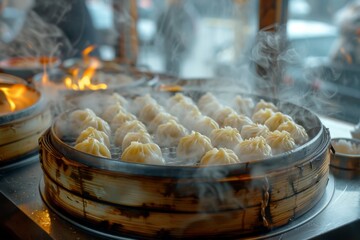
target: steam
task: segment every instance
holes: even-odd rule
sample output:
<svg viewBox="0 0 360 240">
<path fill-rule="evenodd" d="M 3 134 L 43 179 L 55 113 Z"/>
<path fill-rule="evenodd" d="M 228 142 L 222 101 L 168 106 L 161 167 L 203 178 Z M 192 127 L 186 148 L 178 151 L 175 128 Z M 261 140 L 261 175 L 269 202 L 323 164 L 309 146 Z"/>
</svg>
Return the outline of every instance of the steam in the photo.
<svg viewBox="0 0 360 240">
<path fill-rule="evenodd" d="M 28 13 L 28 17 L 23 28 L 18 37 L 14 41 L 9 44 L 0 44 L 0 57 L 4 58 L 11 57 L 30 57 L 43 56 L 52 57 L 56 56 L 59 57 L 71 51 L 71 45 L 68 39 L 64 35 L 62 31 L 59 28 L 52 24 L 47 23 L 38 15 L 32 11 Z"/>
</svg>

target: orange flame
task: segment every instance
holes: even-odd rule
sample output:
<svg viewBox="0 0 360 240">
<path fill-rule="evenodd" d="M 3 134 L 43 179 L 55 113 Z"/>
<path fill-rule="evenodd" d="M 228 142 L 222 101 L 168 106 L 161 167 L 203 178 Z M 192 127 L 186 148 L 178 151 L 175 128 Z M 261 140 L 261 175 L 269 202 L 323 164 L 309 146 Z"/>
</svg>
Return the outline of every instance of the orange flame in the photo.
<svg viewBox="0 0 360 240">
<path fill-rule="evenodd" d="M 96 47 L 97 46 L 91 45 L 84 49 L 82 53 L 84 62 L 89 65 L 84 71 L 82 75 L 80 77 L 80 70 L 81 69 L 77 68 L 71 70 L 70 73 L 72 77 L 67 77 L 64 79 L 64 83 L 66 87 L 66 88 L 76 90 L 76 91 L 81 90 L 96 90 L 107 89 L 107 84 L 102 83 L 96 84 L 92 83 L 92 79 L 100 65 L 100 61 L 98 59 L 94 58 L 90 58 L 89 55 Z"/>
<path fill-rule="evenodd" d="M 16 100 L 19 99 L 23 98 L 23 96 L 26 90 L 26 86 L 21 84 L 16 84 L 10 87 L 0 87 L 0 91 L 4 93 L 6 100 L 10 107 L 11 112 L 15 111 L 16 109 Z"/>
</svg>

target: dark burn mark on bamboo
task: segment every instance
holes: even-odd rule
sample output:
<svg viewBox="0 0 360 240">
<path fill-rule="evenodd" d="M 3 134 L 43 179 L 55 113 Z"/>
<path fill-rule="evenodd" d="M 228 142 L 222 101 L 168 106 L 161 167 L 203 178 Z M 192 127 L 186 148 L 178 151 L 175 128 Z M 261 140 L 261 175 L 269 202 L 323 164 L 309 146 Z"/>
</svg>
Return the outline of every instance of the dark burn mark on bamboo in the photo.
<svg viewBox="0 0 360 240">
<path fill-rule="evenodd" d="M 303 170 L 304 170 L 303 166 L 295 166 L 297 167 L 299 171 L 299 174 L 302 178 L 303 176 Z"/>
<path fill-rule="evenodd" d="M 161 239 L 171 239 L 171 234 L 170 230 L 169 230 L 162 228 L 156 233 L 156 237 L 154 238 Z"/>
<path fill-rule="evenodd" d="M 290 185 L 293 192 L 293 194 L 297 194 L 297 191 L 295 185 L 295 181 L 296 177 L 292 175 L 290 177 L 289 175 L 288 181 L 289 185 Z"/>
<path fill-rule="evenodd" d="M 146 209 L 159 208 L 163 210 L 176 210 L 176 206 L 175 205 L 165 204 L 160 204 L 150 203 L 146 204 L 145 202 L 144 204 L 143 202 L 142 207 Z"/>
<path fill-rule="evenodd" d="M 150 212 L 148 210 L 140 209 L 130 208 L 118 207 L 117 209 L 119 210 L 121 215 L 131 219 L 132 218 L 141 218 L 141 217 L 145 219 L 149 217 L 150 216 Z"/>
<path fill-rule="evenodd" d="M 102 229 L 104 229 L 108 231 L 115 231 L 113 232 L 120 231 L 124 226 L 122 224 L 116 223 L 111 222 L 107 220 L 102 220 L 104 221 L 100 221 L 99 226 Z"/>
<path fill-rule="evenodd" d="M 69 177 L 77 182 L 79 179 L 79 175 L 77 174 L 75 173 L 77 172 L 71 171 L 70 175 L 69 176 Z"/>
<path fill-rule="evenodd" d="M 93 175 L 90 170 L 89 170 L 85 168 L 86 169 L 80 169 L 79 173 L 82 175 L 80 175 L 82 179 L 90 181 L 94 180 L 93 179 Z"/>
</svg>

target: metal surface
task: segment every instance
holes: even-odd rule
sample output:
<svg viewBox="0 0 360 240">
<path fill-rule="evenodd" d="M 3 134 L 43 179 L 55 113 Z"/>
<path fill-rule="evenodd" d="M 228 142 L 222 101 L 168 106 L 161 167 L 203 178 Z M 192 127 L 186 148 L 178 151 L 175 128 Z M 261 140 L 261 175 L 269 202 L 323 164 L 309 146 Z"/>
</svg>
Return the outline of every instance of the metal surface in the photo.
<svg viewBox="0 0 360 240">
<path fill-rule="evenodd" d="M 53 213 L 46 205 L 41 198 L 39 190 L 39 184 L 42 177 L 42 170 L 36 154 L 25 163 L 12 170 L 8 167 L 7 169 L 0 169 L 0 186 L 1 192 L 17 206 L 20 211 L 24 213 L 34 222 L 50 236 L 54 239 L 100 239 L 101 237 L 78 227 L 64 220 L 59 216 Z M 295 221 L 283 227 L 261 236 L 257 236 L 253 238 L 284 239 L 307 239 L 324 233 L 360 219 L 360 178 L 351 179 L 340 177 L 336 174 L 333 179 L 330 179 L 328 188 L 322 201 L 322 206 L 314 208 L 314 213 L 309 212 L 302 217 L 300 221 Z M 327 198 L 330 201 L 326 207 Z"/>
</svg>

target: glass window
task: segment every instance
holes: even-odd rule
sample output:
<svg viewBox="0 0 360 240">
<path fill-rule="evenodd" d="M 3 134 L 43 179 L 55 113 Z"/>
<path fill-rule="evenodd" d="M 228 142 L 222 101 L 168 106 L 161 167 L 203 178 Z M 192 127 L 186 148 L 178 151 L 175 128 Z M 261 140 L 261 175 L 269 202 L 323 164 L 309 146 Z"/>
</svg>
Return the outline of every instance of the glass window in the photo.
<svg viewBox="0 0 360 240">
<path fill-rule="evenodd" d="M 360 118 L 360 72 L 359 68 L 360 60 L 360 44 L 358 40 L 360 21 L 360 2 L 347 0 L 289 0 L 287 31 L 290 48 L 294 49 L 298 55 L 300 60 L 300 64 L 288 66 L 288 78 L 291 78 L 300 89 L 300 87 L 314 94 L 313 104 L 315 105 L 319 102 L 317 110 L 322 114 L 329 115 L 345 121 L 356 123 Z"/>
<path fill-rule="evenodd" d="M 258 1 L 242 0 L 221 0 L 217 1 L 199 0 L 195 1 L 183 0 L 138 0 L 139 17 L 138 24 L 138 31 L 140 42 L 140 48 L 138 62 L 139 65 L 147 65 L 151 70 L 171 74 L 177 76 L 190 78 L 197 77 L 211 77 L 220 75 L 227 71 L 222 66 L 233 66 L 249 48 L 249 46 L 257 31 L 257 15 Z"/>
</svg>

